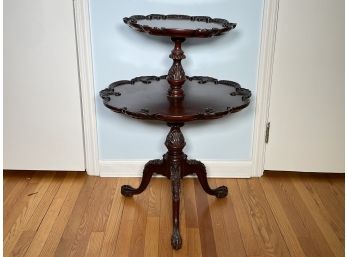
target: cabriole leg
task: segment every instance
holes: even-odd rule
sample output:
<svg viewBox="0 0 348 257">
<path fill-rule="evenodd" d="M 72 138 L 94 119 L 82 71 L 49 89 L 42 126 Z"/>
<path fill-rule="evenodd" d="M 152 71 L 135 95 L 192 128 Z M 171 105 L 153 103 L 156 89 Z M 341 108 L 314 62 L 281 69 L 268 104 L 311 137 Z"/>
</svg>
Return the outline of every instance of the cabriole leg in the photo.
<svg viewBox="0 0 348 257">
<path fill-rule="evenodd" d="M 142 193 L 145 190 L 149 183 L 153 174 L 156 173 L 162 173 L 163 169 L 164 169 L 162 160 L 156 159 L 157 160 L 152 160 L 147 163 L 144 168 L 143 172 L 143 176 L 140 184 L 138 188 L 134 188 L 129 185 L 123 185 L 121 188 L 121 193 L 123 196 L 130 197 L 134 195 Z"/>
<path fill-rule="evenodd" d="M 185 167 L 185 173 L 187 174 L 194 173 L 196 174 L 201 185 L 204 191 L 209 194 L 212 195 L 216 196 L 218 198 L 223 198 L 227 196 L 228 192 L 228 188 L 225 186 L 221 186 L 214 189 L 211 188 L 208 183 L 206 170 L 205 166 L 202 162 L 194 160 L 187 160 Z"/>
</svg>

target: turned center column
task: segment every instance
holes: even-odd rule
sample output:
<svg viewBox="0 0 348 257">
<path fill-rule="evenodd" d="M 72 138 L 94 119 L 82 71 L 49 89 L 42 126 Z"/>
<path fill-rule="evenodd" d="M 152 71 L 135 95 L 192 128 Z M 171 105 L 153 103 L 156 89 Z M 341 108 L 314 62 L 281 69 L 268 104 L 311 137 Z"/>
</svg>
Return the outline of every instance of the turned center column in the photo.
<svg viewBox="0 0 348 257">
<path fill-rule="evenodd" d="M 174 48 L 169 56 L 172 60 L 173 58 L 173 63 L 171 67 L 168 72 L 167 79 L 170 85 L 170 89 L 168 91 L 168 98 L 175 99 L 180 100 L 178 99 L 183 99 L 184 95 L 184 91 L 182 87 L 186 79 L 185 73 L 183 68 L 181 64 L 181 60 L 187 58 L 184 54 L 184 52 L 181 48 L 181 43 L 185 41 L 185 38 L 180 38 L 172 37 L 171 39 L 174 43 Z"/>
</svg>

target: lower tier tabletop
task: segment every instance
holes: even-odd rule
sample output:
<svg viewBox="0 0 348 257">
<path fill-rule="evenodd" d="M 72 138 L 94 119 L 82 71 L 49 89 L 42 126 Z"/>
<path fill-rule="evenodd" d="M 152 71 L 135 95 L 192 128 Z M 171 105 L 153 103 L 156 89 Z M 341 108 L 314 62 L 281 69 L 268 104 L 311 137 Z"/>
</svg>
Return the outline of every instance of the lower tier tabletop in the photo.
<svg viewBox="0 0 348 257">
<path fill-rule="evenodd" d="M 198 76 L 192 77 L 187 76 L 183 87 L 185 96 L 182 101 L 173 101 L 167 97 L 170 86 L 166 79 L 166 75 L 158 77 L 154 76 L 147 76 L 137 77 L 131 80 L 124 80 L 115 82 L 105 89 L 100 91 L 100 95 L 103 99 L 104 105 L 115 112 L 126 114 L 134 118 L 154 120 L 160 120 L 168 122 L 185 122 L 195 120 L 215 119 L 231 113 L 239 111 L 249 105 L 251 93 L 248 89 L 241 88 L 239 84 L 232 81 L 222 80 L 218 80 L 214 78 Z"/>
</svg>

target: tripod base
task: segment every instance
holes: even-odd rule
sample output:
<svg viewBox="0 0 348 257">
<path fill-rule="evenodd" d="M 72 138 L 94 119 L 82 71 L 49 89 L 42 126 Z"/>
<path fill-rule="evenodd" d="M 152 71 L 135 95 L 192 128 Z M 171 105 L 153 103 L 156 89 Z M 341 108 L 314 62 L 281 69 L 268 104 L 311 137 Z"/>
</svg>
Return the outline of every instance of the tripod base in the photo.
<svg viewBox="0 0 348 257">
<path fill-rule="evenodd" d="M 165 176 L 171 180 L 172 188 L 173 221 L 173 232 L 171 242 L 173 249 L 180 249 L 182 245 L 182 241 L 179 229 L 179 219 L 181 180 L 184 177 L 191 174 L 196 174 L 202 187 L 205 192 L 218 198 L 222 198 L 228 195 L 228 188 L 225 186 L 221 186 L 212 190 L 208 183 L 206 169 L 202 162 L 194 160 L 188 160 L 187 157 L 182 150 L 186 144 L 182 133 L 180 127 L 184 125 L 183 123 L 167 123 L 171 128 L 165 143 L 169 151 L 164 155 L 162 160 L 158 159 L 149 161 L 144 167 L 142 180 L 138 188 L 134 188 L 128 185 L 123 185 L 121 188 L 122 195 L 129 197 L 141 193 L 145 190 L 149 183 L 153 174 L 156 173 Z"/>
</svg>

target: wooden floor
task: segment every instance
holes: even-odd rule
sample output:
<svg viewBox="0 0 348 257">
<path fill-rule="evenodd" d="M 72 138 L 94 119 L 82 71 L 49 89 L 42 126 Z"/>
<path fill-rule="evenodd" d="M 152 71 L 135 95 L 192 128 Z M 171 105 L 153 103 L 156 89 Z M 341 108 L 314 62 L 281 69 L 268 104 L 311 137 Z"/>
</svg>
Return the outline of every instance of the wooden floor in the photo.
<svg viewBox="0 0 348 257">
<path fill-rule="evenodd" d="M 211 186 L 226 185 L 229 189 L 229 196 L 222 200 L 205 194 L 195 179 L 184 179 L 181 206 L 181 232 L 183 239 L 183 248 L 178 251 L 173 251 L 170 246 L 171 224 L 171 189 L 169 180 L 159 178 L 153 179 L 149 187 L 144 193 L 133 198 L 123 198 L 120 193 L 120 186 L 126 183 L 136 186 L 140 180 L 135 178 L 129 179 L 125 178 L 117 179 L 90 177 L 82 173 L 46 172 L 4 172 L 4 256 L 70 256 L 157 257 L 184 256 L 225 257 L 290 256 L 295 257 L 308 256 L 319 257 L 344 256 L 344 175 L 304 174 L 279 172 L 275 173 L 267 173 L 262 178 L 244 179 L 209 179 Z"/>
</svg>

